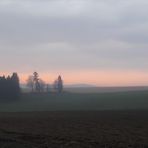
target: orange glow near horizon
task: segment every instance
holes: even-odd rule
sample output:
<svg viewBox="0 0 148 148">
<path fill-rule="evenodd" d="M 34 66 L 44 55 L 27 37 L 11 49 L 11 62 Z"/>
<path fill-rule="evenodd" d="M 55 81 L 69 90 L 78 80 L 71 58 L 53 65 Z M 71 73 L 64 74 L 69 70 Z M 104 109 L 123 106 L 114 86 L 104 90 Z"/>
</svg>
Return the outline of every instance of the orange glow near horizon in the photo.
<svg viewBox="0 0 148 148">
<path fill-rule="evenodd" d="M 54 72 L 44 73 L 39 73 L 40 78 L 46 82 L 51 84 L 57 78 L 59 74 L 61 75 L 63 79 L 65 84 L 85 84 L 89 84 L 101 86 L 133 86 L 148 85 L 148 72 L 130 71 L 115 71 L 111 70 L 97 71 L 90 71 L 84 70 L 82 71 L 65 71 L 61 73 Z M 31 75 L 31 73 L 18 73 L 20 80 L 21 83 L 25 83 L 29 75 Z M 1 75 L 8 75 L 8 73 L 4 72 L 3 74 L 1 71 Z"/>
</svg>

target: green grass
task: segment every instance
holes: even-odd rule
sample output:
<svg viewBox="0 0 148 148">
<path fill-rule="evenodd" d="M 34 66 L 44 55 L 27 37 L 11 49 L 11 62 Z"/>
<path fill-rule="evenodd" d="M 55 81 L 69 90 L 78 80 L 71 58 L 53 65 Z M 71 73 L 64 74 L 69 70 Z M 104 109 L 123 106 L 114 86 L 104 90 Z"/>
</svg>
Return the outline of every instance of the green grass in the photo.
<svg viewBox="0 0 148 148">
<path fill-rule="evenodd" d="M 0 105 L 0 112 L 13 112 L 34 111 L 47 111 L 68 110 L 105 110 L 134 109 L 148 109 L 148 91 L 130 91 L 132 92 L 127 92 L 107 93 L 99 93 L 81 94 L 73 93 L 53 94 L 29 94 L 25 93 L 21 96 L 20 100 L 12 102 L 7 103 L 1 102 Z"/>
</svg>

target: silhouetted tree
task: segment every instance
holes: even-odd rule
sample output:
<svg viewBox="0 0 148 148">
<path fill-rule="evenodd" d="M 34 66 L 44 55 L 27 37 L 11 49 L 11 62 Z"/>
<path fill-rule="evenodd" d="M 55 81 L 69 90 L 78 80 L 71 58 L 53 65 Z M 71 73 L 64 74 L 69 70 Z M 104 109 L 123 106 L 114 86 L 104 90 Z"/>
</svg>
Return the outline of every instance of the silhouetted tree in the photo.
<svg viewBox="0 0 148 148">
<path fill-rule="evenodd" d="M 14 97 L 15 95 L 17 99 L 18 98 L 20 94 L 20 89 L 19 82 L 19 78 L 17 74 L 18 73 L 13 73 L 11 78 L 10 78 L 12 85 L 11 83 L 12 86 L 12 90 L 11 88 L 13 95 L 14 93 Z"/>
<path fill-rule="evenodd" d="M 20 95 L 20 89 L 19 82 L 19 78 L 17 74 L 18 73 L 13 73 L 11 77 L 9 75 L 7 78 L 4 76 L 0 77 L 0 99 L 5 100 L 7 100 L 18 99 Z"/>
<path fill-rule="evenodd" d="M 60 75 L 59 75 L 57 80 L 54 81 L 53 87 L 56 92 L 61 93 L 62 93 L 63 89 L 63 81 Z"/>
<path fill-rule="evenodd" d="M 61 93 L 63 90 L 63 81 L 60 75 L 59 74 L 57 81 L 57 85 L 58 93 Z"/>
<path fill-rule="evenodd" d="M 36 92 L 40 92 L 41 91 L 40 86 L 39 80 L 39 76 L 37 72 L 34 72 L 33 74 L 33 78 Z"/>
<path fill-rule="evenodd" d="M 27 82 L 27 86 L 32 89 L 32 92 L 35 92 L 33 91 L 38 92 L 44 92 L 46 88 L 46 84 L 43 80 L 39 78 L 39 74 L 36 72 L 34 72 L 33 75 L 28 77 Z"/>
</svg>

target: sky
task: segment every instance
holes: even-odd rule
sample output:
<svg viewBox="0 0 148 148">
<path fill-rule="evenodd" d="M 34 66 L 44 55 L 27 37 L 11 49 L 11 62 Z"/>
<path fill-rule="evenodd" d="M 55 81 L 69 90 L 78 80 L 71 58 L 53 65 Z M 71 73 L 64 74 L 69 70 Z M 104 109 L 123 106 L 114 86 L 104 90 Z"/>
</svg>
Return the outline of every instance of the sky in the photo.
<svg viewBox="0 0 148 148">
<path fill-rule="evenodd" d="M 0 3 L 0 75 L 16 72 L 19 74 L 21 82 L 24 83 L 28 76 L 37 71 L 42 79 L 50 83 L 55 80 L 58 75 L 62 75 L 63 79 L 66 84 L 79 83 L 84 83 L 102 86 L 148 85 L 148 15 L 148 0 L 66 0 L 1 0 Z"/>
</svg>

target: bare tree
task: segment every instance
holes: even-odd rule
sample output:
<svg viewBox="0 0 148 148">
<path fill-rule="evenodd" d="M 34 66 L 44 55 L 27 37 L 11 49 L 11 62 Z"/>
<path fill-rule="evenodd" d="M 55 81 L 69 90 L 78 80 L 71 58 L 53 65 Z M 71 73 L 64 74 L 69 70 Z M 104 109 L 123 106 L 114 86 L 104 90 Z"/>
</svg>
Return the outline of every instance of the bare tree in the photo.
<svg viewBox="0 0 148 148">
<path fill-rule="evenodd" d="M 40 92 L 41 88 L 40 90 L 39 76 L 37 72 L 34 72 L 33 75 L 33 79 L 36 92 Z"/>
</svg>

